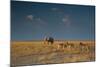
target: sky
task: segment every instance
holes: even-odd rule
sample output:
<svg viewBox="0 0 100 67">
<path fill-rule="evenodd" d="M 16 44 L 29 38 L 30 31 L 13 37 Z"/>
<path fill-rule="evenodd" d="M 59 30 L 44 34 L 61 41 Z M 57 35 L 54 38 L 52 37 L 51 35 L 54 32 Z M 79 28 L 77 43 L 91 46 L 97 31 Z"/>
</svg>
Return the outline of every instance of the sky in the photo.
<svg viewBox="0 0 100 67">
<path fill-rule="evenodd" d="M 95 7 L 93 6 L 74 5 L 72 4 L 63 4 L 47 3 L 32 2 L 18 1 L 11 1 L 11 40 L 42 40 L 45 36 L 52 37 L 56 40 L 95 40 Z"/>
</svg>

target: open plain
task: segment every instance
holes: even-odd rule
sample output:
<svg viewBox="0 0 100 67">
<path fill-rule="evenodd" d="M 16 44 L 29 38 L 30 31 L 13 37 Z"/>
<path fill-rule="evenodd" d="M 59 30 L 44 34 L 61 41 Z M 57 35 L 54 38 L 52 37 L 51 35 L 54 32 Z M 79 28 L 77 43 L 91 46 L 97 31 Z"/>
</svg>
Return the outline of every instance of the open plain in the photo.
<svg viewBox="0 0 100 67">
<path fill-rule="evenodd" d="M 11 44 L 11 66 L 15 67 L 16 66 L 32 65 L 48 64 L 52 64 L 65 63 L 82 62 L 95 61 L 95 42 L 93 41 L 69 41 L 65 40 L 63 41 L 59 40 L 57 41 L 56 41 L 52 44 L 47 44 L 49 43 L 44 44 L 44 41 L 12 41 Z M 58 44 L 62 44 L 62 46 L 60 45 Z M 83 45 L 80 44 L 82 43 Z M 72 44 L 71 46 L 69 45 Z M 64 44 L 66 45 L 63 45 Z"/>
</svg>

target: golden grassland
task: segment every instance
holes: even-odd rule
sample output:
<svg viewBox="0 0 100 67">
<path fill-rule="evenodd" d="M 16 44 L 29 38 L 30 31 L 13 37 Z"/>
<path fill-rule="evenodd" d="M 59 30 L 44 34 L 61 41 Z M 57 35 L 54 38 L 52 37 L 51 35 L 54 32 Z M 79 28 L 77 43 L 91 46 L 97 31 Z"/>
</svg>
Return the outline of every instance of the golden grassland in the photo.
<svg viewBox="0 0 100 67">
<path fill-rule="evenodd" d="M 82 62 L 95 61 L 95 42 L 93 41 L 62 41 L 58 40 L 60 41 L 55 41 L 54 44 L 44 44 L 44 42 L 42 41 L 12 41 L 11 44 L 11 66 L 16 66 L 31 65 L 46 64 L 64 63 L 78 62 Z M 58 46 L 60 43 L 64 43 L 66 42 L 73 43 L 74 45 L 74 47 L 69 47 L 71 48 L 65 47 L 64 50 L 61 46 L 58 50 Z M 81 42 L 85 44 L 85 46 L 84 47 L 79 44 Z"/>
</svg>

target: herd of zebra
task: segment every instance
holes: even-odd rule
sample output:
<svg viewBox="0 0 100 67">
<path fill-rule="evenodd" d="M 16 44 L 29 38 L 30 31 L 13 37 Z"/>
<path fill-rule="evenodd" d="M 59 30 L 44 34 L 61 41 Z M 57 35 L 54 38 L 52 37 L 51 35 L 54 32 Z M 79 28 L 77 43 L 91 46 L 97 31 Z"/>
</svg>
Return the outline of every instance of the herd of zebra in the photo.
<svg viewBox="0 0 100 67">
<path fill-rule="evenodd" d="M 71 43 L 67 41 L 68 42 L 65 42 L 57 44 L 58 47 L 56 48 L 59 49 L 72 48 L 75 48 L 76 45 L 73 43 Z M 86 51 L 89 50 L 89 46 L 86 45 L 88 44 L 81 42 L 80 41 L 78 45 L 82 52 L 85 48 Z M 54 43 L 54 38 L 52 37 L 48 37 L 50 38 L 44 38 L 44 44 L 53 45 Z"/>
</svg>

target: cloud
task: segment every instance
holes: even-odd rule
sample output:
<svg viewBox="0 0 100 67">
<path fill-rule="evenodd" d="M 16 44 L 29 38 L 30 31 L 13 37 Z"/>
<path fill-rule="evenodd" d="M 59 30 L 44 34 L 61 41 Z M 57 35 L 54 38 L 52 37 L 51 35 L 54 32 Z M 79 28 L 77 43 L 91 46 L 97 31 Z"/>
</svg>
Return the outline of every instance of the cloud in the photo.
<svg viewBox="0 0 100 67">
<path fill-rule="evenodd" d="M 38 29 L 42 29 L 46 27 L 47 23 L 45 22 L 46 21 L 41 18 L 37 16 L 29 15 L 26 16 L 27 22 L 31 22 L 31 24 L 32 24 L 34 28 Z"/>
<path fill-rule="evenodd" d="M 67 15 L 62 18 L 62 23 L 68 27 L 71 25 L 71 21 L 69 16 Z"/>
<path fill-rule="evenodd" d="M 36 22 L 41 25 L 46 25 L 47 24 L 44 20 L 40 18 L 36 18 Z"/>
<path fill-rule="evenodd" d="M 60 16 L 64 15 L 64 11 L 60 8 L 55 7 L 51 8 L 51 12 L 52 10 L 53 14 L 59 16 L 57 17 L 62 17 Z"/>
<path fill-rule="evenodd" d="M 53 7 L 55 8 L 51 8 L 52 11 L 58 11 L 60 9 Z"/>
<path fill-rule="evenodd" d="M 26 17 L 29 21 L 33 21 L 34 16 L 32 15 L 27 15 L 27 17 Z"/>
<path fill-rule="evenodd" d="M 33 21 L 33 24 L 36 29 L 45 29 L 47 25 L 47 23 L 46 23 L 44 19 L 43 21 L 43 19 L 39 17 L 35 17 Z"/>
<path fill-rule="evenodd" d="M 69 17 L 67 16 L 66 16 L 62 18 L 63 23 L 64 22 L 68 22 L 69 21 Z"/>
</svg>

